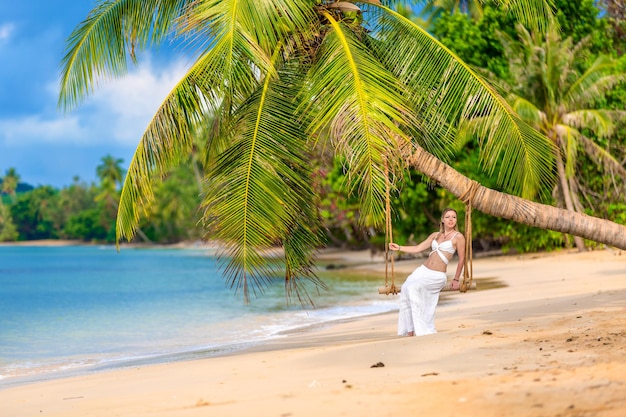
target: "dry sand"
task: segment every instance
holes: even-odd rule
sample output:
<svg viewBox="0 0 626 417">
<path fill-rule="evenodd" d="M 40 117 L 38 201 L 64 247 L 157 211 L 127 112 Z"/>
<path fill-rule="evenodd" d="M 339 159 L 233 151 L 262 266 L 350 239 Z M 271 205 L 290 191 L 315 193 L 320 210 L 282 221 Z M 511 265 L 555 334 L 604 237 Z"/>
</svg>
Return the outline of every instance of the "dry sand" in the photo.
<svg viewBox="0 0 626 417">
<path fill-rule="evenodd" d="M 293 417 L 316 416 L 471 416 L 484 417 L 597 416 L 626 417 L 626 252 L 604 250 L 585 253 L 566 253 L 474 259 L 474 275 L 481 289 L 496 281 L 501 287 L 465 293 L 444 293 L 436 315 L 437 335 L 404 338 L 396 336 L 396 314 L 386 314 L 351 320 L 291 334 L 258 347 L 228 356 L 123 369 L 0 389 L 0 415 L 4 417 L 39 416 L 87 417 L 104 416 L 259 416 Z M 333 262 L 358 263 L 353 269 L 383 271 L 385 265 L 366 254 L 351 253 L 340 259 L 341 254 L 330 254 Z M 395 263 L 396 274 L 403 277 L 420 263 L 418 259 Z"/>
</svg>

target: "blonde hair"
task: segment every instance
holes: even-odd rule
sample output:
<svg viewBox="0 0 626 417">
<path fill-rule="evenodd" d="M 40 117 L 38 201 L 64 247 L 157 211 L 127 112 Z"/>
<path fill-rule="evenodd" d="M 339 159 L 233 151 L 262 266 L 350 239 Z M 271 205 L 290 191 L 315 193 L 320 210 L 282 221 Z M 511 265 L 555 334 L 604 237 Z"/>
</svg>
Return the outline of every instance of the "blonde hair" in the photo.
<svg viewBox="0 0 626 417">
<path fill-rule="evenodd" d="M 445 232 L 445 228 L 444 224 L 443 219 L 446 213 L 450 212 L 450 211 L 454 212 L 457 216 L 458 218 L 458 214 L 456 210 L 448 207 L 444 209 L 441 216 L 440 227 L 440 233 L 444 233 Z M 458 223 L 454 225 L 454 230 L 458 231 Z"/>
</svg>

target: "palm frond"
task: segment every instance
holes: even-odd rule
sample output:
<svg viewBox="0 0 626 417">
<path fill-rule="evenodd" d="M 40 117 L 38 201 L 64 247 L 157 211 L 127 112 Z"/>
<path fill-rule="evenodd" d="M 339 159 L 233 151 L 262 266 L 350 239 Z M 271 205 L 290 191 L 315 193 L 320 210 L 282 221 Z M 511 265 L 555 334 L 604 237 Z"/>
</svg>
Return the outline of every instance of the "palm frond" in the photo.
<svg viewBox="0 0 626 417">
<path fill-rule="evenodd" d="M 153 0 L 145 1 L 123 0 L 100 1 L 88 16 L 72 33 L 68 39 L 65 55 L 61 63 L 61 74 L 59 104 L 63 109 L 68 110 L 79 104 L 101 82 L 109 78 L 120 77 L 126 73 L 129 59 L 134 60 L 136 56 L 136 51 L 145 48 L 148 44 L 160 42 L 170 35 L 178 18 L 193 0 Z"/>
<path fill-rule="evenodd" d="M 451 126 L 458 126 L 463 122 L 473 118 L 479 118 L 485 122 L 471 124 L 473 132 L 480 140 L 483 164 L 491 173 L 498 166 L 498 182 L 505 188 L 526 197 L 532 197 L 551 182 L 553 146 L 545 137 L 525 123 L 520 118 L 500 95 L 474 71 L 453 53 L 424 30 L 395 12 L 387 9 L 392 19 L 382 19 L 376 31 L 383 46 L 377 53 L 385 57 L 386 66 L 407 86 L 407 91 L 415 92 L 410 96 L 414 108 L 420 109 L 420 116 L 424 117 L 428 129 L 432 119 L 436 123 L 442 118 Z M 442 135 L 432 135 L 431 141 L 436 141 Z"/>
<path fill-rule="evenodd" d="M 362 220 L 368 225 L 381 226 L 384 220 L 385 180 L 384 158 L 396 158 L 390 162 L 392 172 L 399 168 L 399 155 L 391 155 L 390 150 L 398 148 L 398 141 L 408 141 L 398 126 L 402 124 L 417 124 L 411 113 L 393 74 L 389 73 L 369 52 L 348 27 L 336 21 L 330 14 L 325 14 L 331 25 L 326 34 L 310 71 L 314 75 L 303 99 L 306 107 L 302 111 L 313 115 L 307 132 L 314 134 L 329 129 L 338 149 L 338 153 L 344 156 L 346 161 L 348 188 L 351 193 L 357 193 L 362 203 Z"/>
<path fill-rule="evenodd" d="M 537 108 L 530 102 L 521 97 L 514 95 L 508 95 L 507 100 L 511 105 L 513 109 L 524 122 L 534 127 L 538 130 L 545 118 L 545 114 Z M 455 143 L 455 150 L 460 151 L 474 136 L 474 132 L 480 130 L 481 126 L 488 126 L 491 121 L 490 117 L 487 116 L 483 117 L 474 117 L 463 122 L 457 132 Z"/>
<path fill-rule="evenodd" d="M 147 129 L 144 133 L 130 163 L 121 194 L 116 223 L 117 242 L 124 238 L 130 240 L 134 236 L 140 219 L 148 213 L 149 208 L 154 200 L 153 188 L 154 182 L 160 180 L 172 168 L 189 157 L 194 143 L 192 133 L 196 124 L 201 120 L 204 107 L 206 102 L 200 88 L 193 81 L 193 67 L 191 72 L 176 86 L 156 113 Z"/>
<path fill-rule="evenodd" d="M 511 79 L 515 81 L 515 85 L 509 85 L 506 92 L 516 91 L 519 93 L 521 91 L 533 93 L 536 89 L 535 86 L 542 81 L 538 74 L 543 74 L 543 67 L 541 59 L 537 55 L 543 56 L 542 52 L 536 46 L 536 41 L 532 34 L 522 25 L 516 25 L 517 38 L 515 40 L 505 32 L 497 31 L 496 35 L 504 50 L 504 55 L 508 60 L 508 69 Z M 533 97 L 535 102 L 546 102 L 545 97 Z M 488 78 L 493 83 L 495 78 Z"/>
<path fill-rule="evenodd" d="M 564 101 L 563 97 L 580 76 L 578 69 L 580 62 L 587 62 L 589 59 L 589 50 L 588 45 L 592 37 L 587 36 L 575 44 L 572 37 L 562 39 L 557 29 L 551 28 L 544 45 L 538 45 L 537 49 L 553 56 L 557 57 L 555 60 L 557 64 L 552 69 L 553 76 L 550 80 L 550 86 L 558 90 L 559 98 L 560 103 Z"/>
<path fill-rule="evenodd" d="M 329 290 L 327 286 L 315 273 L 315 259 L 312 251 L 322 243 L 316 230 L 321 230 L 318 223 L 319 216 L 312 204 L 307 204 L 300 207 L 299 217 L 294 217 L 294 223 L 282 241 L 285 255 L 285 288 L 288 299 L 296 297 L 301 305 L 307 304 L 314 305 L 313 300 L 305 284 L 312 283 L 316 292 Z"/>
<path fill-rule="evenodd" d="M 556 20 L 554 17 L 555 6 L 553 0 L 497 0 L 496 3 L 502 5 L 521 22 L 523 23 L 532 30 L 543 31 L 551 24 L 556 24 Z"/>
<path fill-rule="evenodd" d="M 264 257 L 264 252 L 274 245 L 284 243 L 285 250 L 286 281 L 298 289 L 296 279 L 302 276 L 317 282 L 311 267 L 311 250 L 317 246 L 314 217 L 309 218 L 313 192 L 310 183 L 311 173 L 304 153 L 306 137 L 302 127 L 296 122 L 296 104 L 293 99 L 301 82 L 287 73 L 280 72 L 267 76 L 257 90 L 234 111 L 227 147 L 215 158 L 207 176 L 209 181 L 204 218 L 214 233 L 213 237 L 225 243 L 226 249 L 222 257 L 226 263 L 225 276 L 234 288 L 242 291 L 247 301 L 251 290 L 256 294 L 279 273 L 281 264 L 277 259 Z M 290 73 L 299 73 L 292 68 Z"/>
<path fill-rule="evenodd" d="M 553 0 L 496 0 L 495 4 L 505 9 L 528 27 L 534 30 L 544 30 L 553 19 L 555 7 Z M 447 0 L 414 0 L 410 1 L 402 0 L 382 0 L 381 3 L 387 7 L 395 9 L 398 5 L 408 5 L 418 4 L 424 7 L 424 12 L 430 16 L 429 20 L 435 17 L 441 9 L 451 11 L 458 8 L 459 1 Z M 483 0 L 467 0 L 469 9 L 471 16 L 478 16 L 482 15 L 482 6 Z"/>
<path fill-rule="evenodd" d="M 186 33 L 195 31 L 197 36 L 206 35 L 207 31 L 214 35 L 210 44 L 186 75 L 171 92 L 160 107 L 144 134 L 131 162 L 123 190 L 118 212 L 117 227 L 118 239 L 132 237 L 141 216 L 152 202 L 153 196 L 151 189 L 153 180 L 157 180 L 189 153 L 193 144 L 191 133 L 209 112 L 220 112 L 221 124 L 228 126 L 231 114 L 258 86 L 261 73 L 272 73 L 273 67 L 267 54 L 254 40 L 257 36 L 245 30 L 250 23 L 244 9 L 233 0 L 203 2 L 194 13 L 194 20 L 189 15 L 181 30 Z M 206 154 L 209 159 L 223 146 L 224 135 L 215 135 Z M 272 13 L 278 12 L 270 8 Z"/>
<path fill-rule="evenodd" d="M 153 201 L 152 182 L 160 178 L 184 158 L 188 157 L 193 145 L 193 139 L 191 132 L 195 131 L 195 126 L 203 120 L 203 115 L 220 105 L 219 101 L 225 94 L 224 89 L 236 96 L 236 89 L 230 85 L 230 80 L 239 80 L 238 88 L 251 90 L 255 79 L 249 66 L 247 74 L 240 65 L 230 65 L 238 56 L 226 55 L 231 50 L 228 40 L 215 43 L 215 47 L 199 59 L 186 75 L 173 89 L 158 110 L 144 133 L 131 161 L 122 191 L 118 212 L 117 225 L 118 241 L 124 238 L 131 239 L 140 219 Z"/>
<path fill-rule="evenodd" d="M 599 56 L 589 68 L 572 84 L 564 95 L 564 103 L 581 108 L 594 103 L 594 101 L 602 97 L 617 85 L 626 81 L 626 74 L 616 72 L 619 66 L 619 61 L 606 56 Z"/>
<path fill-rule="evenodd" d="M 531 125 L 536 127 L 545 120 L 545 114 L 532 103 L 528 100 L 522 97 L 514 95 L 510 95 L 507 100 L 511 105 L 513 109 L 519 116 L 523 120 L 527 123 Z"/>
<path fill-rule="evenodd" d="M 317 17 L 308 0 L 205 0 L 198 3 L 183 16 L 183 23 L 181 27 L 181 33 L 193 35 L 197 43 L 201 45 L 208 40 L 219 37 L 234 39 L 238 35 L 248 37 L 250 45 L 257 45 L 269 56 L 279 43 L 285 44 L 287 39 L 299 45 L 307 39 L 307 34 L 311 24 Z M 297 33 L 301 36 L 293 37 L 293 33 Z"/>
<path fill-rule="evenodd" d="M 626 170 L 620 162 L 605 149 L 598 145 L 597 143 L 583 135 L 580 135 L 580 142 L 584 149 L 587 155 L 589 155 L 605 172 L 609 172 L 613 175 L 617 174 L 621 179 L 622 181 L 626 182 Z"/>
<path fill-rule="evenodd" d="M 585 109 L 569 112 L 563 116 L 563 123 L 576 128 L 579 130 L 586 129 L 590 130 L 600 137 L 606 137 L 611 136 L 614 132 L 615 126 L 614 121 L 621 115 L 622 117 L 626 115 L 626 112 L 617 112 L 605 109 Z"/>
</svg>

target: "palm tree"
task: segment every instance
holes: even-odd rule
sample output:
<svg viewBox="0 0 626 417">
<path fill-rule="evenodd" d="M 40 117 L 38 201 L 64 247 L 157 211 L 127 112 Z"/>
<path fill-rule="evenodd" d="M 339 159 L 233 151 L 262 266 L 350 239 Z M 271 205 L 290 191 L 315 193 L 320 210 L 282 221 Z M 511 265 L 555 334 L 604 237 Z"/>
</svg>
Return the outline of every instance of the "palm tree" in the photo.
<svg viewBox="0 0 626 417">
<path fill-rule="evenodd" d="M 2 198 L 0 198 L 0 242 L 5 241 L 13 241 L 17 239 L 18 235 L 17 231 L 12 219 L 9 207 L 3 204 Z M 0 182 L 1 186 L 0 192 L 8 195 L 13 203 L 15 202 L 16 192 L 17 186 L 19 182 L 19 176 L 14 168 L 9 168 Z"/>
<path fill-rule="evenodd" d="M 119 207 L 119 202 L 120 194 L 118 186 L 121 185 L 124 175 L 124 170 L 120 167 L 124 159 L 115 158 L 109 154 L 101 158 L 101 164 L 96 167 L 96 172 L 100 182 L 97 193 L 94 198 L 95 202 L 99 203 L 102 207 L 99 221 L 100 225 L 106 230 L 112 230 L 114 226 L 116 213 Z"/>
<path fill-rule="evenodd" d="M 16 228 L 11 215 L 10 208 L 2 203 L 0 199 L 0 242 L 11 241 L 16 241 L 19 235 Z"/>
<path fill-rule="evenodd" d="M 117 158 L 117 159 L 110 155 L 107 155 L 101 158 L 101 164 L 96 167 L 96 173 L 101 182 L 100 187 L 101 191 L 96 197 L 96 201 L 104 201 L 106 206 L 111 207 L 112 206 L 116 212 L 119 200 L 118 191 L 118 185 L 121 185 L 124 175 L 124 170 L 120 167 L 124 159 Z"/>
<path fill-rule="evenodd" d="M 193 148 L 193 134 L 207 114 L 214 114 L 216 122 L 205 139 L 205 169 L 204 222 L 212 237 L 223 241 L 226 279 L 248 299 L 249 293 L 283 269 L 288 294 L 293 290 L 300 300 L 309 300 L 304 283 L 323 285 L 313 273 L 314 252 L 319 243 L 319 220 L 310 176 L 309 151 L 324 144 L 345 162 L 347 174 L 346 188 L 360 197 L 363 225 L 381 228 L 385 225 L 388 179 L 403 175 L 408 164 L 435 178 L 422 158 L 410 157 L 416 153 L 446 159 L 459 121 L 479 111 L 490 115 L 495 124 L 484 135 L 486 168 L 501 167 L 498 173 L 503 189 L 530 199 L 548 183 L 552 165 L 552 143 L 521 121 L 503 99 L 469 67 L 417 25 L 389 8 L 394 1 L 334 2 L 323 0 L 164 0 L 142 1 L 120 0 L 100 3 L 70 37 L 62 71 L 60 104 L 70 109 L 86 96 L 102 77 L 122 75 L 138 50 L 171 37 L 198 48 L 195 61 L 158 110 L 139 143 L 123 187 L 117 223 L 118 238 L 132 238 L 141 217 L 154 198 L 152 180 L 161 178 L 174 166 L 187 159 Z M 266 249 L 278 244 L 285 248 L 282 262 L 264 255 Z M 483 192 L 475 193 L 473 203 L 477 208 L 489 204 Z M 625 238 L 607 236 L 606 243 L 626 248 Z M 524 17 L 526 2 L 518 0 L 509 2 Z M 503 217 L 516 207 L 499 207 L 498 215 Z M 456 172 L 459 183 L 466 178 Z"/>
<path fill-rule="evenodd" d="M 107 155 L 101 158 L 101 164 L 96 167 L 96 172 L 99 179 L 103 182 L 109 182 L 116 185 L 122 183 L 124 176 L 124 170 L 121 166 L 123 159 L 119 158 L 115 158 L 111 155 Z"/>
<path fill-rule="evenodd" d="M 522 25 L 518 26 L 519 42 L 505 35 L 501 35 L 506 55 L 509 59 L 509 69 L 513 83 L 500 82 L 511 105 L 521 118 L 541 132 L 554 143 L 554 154 L 558 179 L 554 194 L 559 206 L 571 211 L 584 212 L 585 208 L 579 196 L 579 191 L 586 177 L 577 163 L 581 153 L 585 153 L 608 174 L 617 176 L 626 182 L 626 170 L 614 157 L 587 135 L 592 131 L 599 138 L 613 135 L 618 120 L 626 118 L 626 112 L 603 109 L 594 107 L 617 84 L 626 80 L 626 74 L 618 72 L 619 61 L 601 55 L 582 73 L 576 68 L 585 62 L 585 39 L 574 46 L 571 38 L 562 40 L 556 28 L 550 28 L 545 37 L 532 35 Z M 582 237 L 575 236 L 575 244 L 580 251 L 586 249 Z"/>
<path fill-rule="evenodd" d="M 16 172 L 15 168 L 9 168 L 6 172 L 2 180 L 2 192 L 10 196 L 12 202 L 14 202 L 16 197 L 16 191 L 20 180 L 20 176 Z"/>
</svg>

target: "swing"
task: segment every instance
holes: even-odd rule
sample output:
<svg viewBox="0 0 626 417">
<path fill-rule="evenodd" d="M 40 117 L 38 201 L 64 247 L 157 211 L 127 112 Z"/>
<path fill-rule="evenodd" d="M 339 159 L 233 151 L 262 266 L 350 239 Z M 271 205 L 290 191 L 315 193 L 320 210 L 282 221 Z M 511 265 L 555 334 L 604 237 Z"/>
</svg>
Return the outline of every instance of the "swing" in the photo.
<svg viewBox="0 0 626 417">
<path fill-rule="evenodd" d="M 471 187 L 459 198 L 466 204 L 465 219 L 466 230 L 465 249 L 465 253 L 463 277 L 459 291 L 464 293 L 468 290 L 475 290 L 477 286 L 473 279 L 473 270 L 472 259 L 473 255 L 472 246 L 471 209 L 473 198 L 479 185 L 476 181 L 472 181 Z M 378 288 L 378 294 L 387 295 L 391 294 L 395 295 L 400 293 L 401 287 L 395 285 L 394 262 L 394 258 L 389 249 L 389 243 L 393 241 L 390 208 L 390 187 L 388 175 L 386 176 L 386 212 L 385 255 L 385 285 Z M 445 285 L 441 291 L 452 291 L 451 283 Z M 391 265 L 391 282 L 389 282 L 389 265 Z"/>
</svg>

